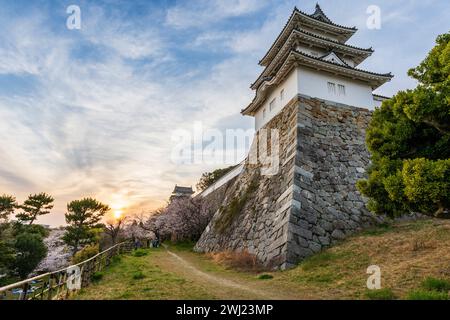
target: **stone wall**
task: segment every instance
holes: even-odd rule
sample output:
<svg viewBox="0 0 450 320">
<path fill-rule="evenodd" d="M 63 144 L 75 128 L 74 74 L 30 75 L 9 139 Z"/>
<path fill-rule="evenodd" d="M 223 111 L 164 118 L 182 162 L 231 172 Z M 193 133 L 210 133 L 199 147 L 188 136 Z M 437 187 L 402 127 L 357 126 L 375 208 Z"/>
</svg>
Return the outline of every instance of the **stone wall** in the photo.
<svg viewBox="0 0 450 320">
<path fill-rule="evenodd" d="M 222 210 L 218 210 L 198 242 L 195 249 L 200 252 L 205 252 L 231 250 L 246 250 L 257 256 L 259 260 L 267 265 L 281 266 L 285 261 L 287 256 L 287 234 L 290 206 L 288 198 L 290 187 L 293 183 L 294 175 L 293 171 L 296 151 L 296 140 L 297 102 L 294 100 L 284 108 L 282 112 L 265 125 L 265 129 L 278 129 L 280 145 L 279 149 L 281 161 L 278 173 L 274 175 L 261 175 L 262 165 L 246 163 L 242 173 L 233 181 L 228 184 L 222 205 Z M 225 230 L 219 231 L 224 209 L 233 201 L 237 202 L 244 197 L 248 198 L 241 211 L 234 218 Z M 257 185 L 255 190 L 248 191 L 248 186 L 252 185 L 252 181 Z M 255 142 L 252 147 L 253 152 L 256 147 Z"/>
<path fill-rule="evenodd" d="M 369 110 L 334 104 L 321 100 L 298 96 L 289 102 L 278 115 L 265 125 L 263 129 L 277 129 L 279 133 L 279 171 L 274 175 L 264 175 L 265 165 L 246 163 L 243 172 L 218 191 L 217 211 L 195 247 L 198 252 L 206 252 L 232 250 L 236 251 L 245 250 L 256 255 L 261 262 L 268 266 L 285 269 L 292 266 L 299 261 L 360 229 L 376 222 L 376 218 L 364 207 L 365 203 L 355 186 L 357 180 L 364 177 L 364 170 L 369 160 L 369 155 L 365 147 L 365 129 L 370 118 Z M 267 149 L 272 150 L 272 146 L 267 143 Z M 253 152 L 257 149 L 254 143 Z"/>
<path fill-rule="evenodd" d="M 322 100 L 299 97 L 297 120 L 297 149 L 294 172 L 293 195 L 293 204 L 289 224 L 287 267 L 309 256 L 357 231 L 374 224 L 379 220 L 366 209 L 364 200 L 356 187 L 356 182 L 365 177 L 365 169 L 368 165 L 370 156 L 365 144 L 365 132 L 372 113 L 366 109 L 328 102 Z"/>
</svg>

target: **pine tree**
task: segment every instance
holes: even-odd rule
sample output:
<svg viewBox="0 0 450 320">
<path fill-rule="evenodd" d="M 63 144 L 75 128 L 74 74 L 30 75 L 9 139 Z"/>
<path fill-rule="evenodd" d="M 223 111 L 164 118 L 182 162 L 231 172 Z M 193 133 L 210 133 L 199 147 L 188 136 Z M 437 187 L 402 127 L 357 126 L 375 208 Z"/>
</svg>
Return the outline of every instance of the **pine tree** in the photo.
<svg viewBox="0 0 450 320">
<path fill-rule="evenodd" d="M 96 229 L 102 227 L 100 221 L 105 214 L 111 209 L 106 205 L 92 198 L 85 198 L 83 199 L 70 202 L 67 206 L 67 213 L 65 214 L 65 218 L 68 225 L 66 228 L 66 232 L 63 238 L 67 245 L 72 246 L 74 253 L 78 251 L 80 245 L 89 244 L 95 242 L 97 237 Z"/>
<path fill-rule="evenodd" d="M 4 222 L 8 221 L 8 217 L 12 214 L 14 213 L 15 208 L 17 208 L 17 205 L 16 198 L 12 196 L 3 194 L 5 195 L 0 196 L 0 222 L 4 221 Z"/>
<path fill-rule="evenodd" d="M 28 222 L 31 226 L 37 218 L 42 215 L 48 214 L 53 207 L 53 203 L 54 199 L 49 195 L 45 193 L 38 193 L 40 194 L 29 195 L 28 199 L 24 201 L 24 203 L 18 207 L 24 211 L 16 215 L 17 219 L 22 222 Z"/>
</svg>

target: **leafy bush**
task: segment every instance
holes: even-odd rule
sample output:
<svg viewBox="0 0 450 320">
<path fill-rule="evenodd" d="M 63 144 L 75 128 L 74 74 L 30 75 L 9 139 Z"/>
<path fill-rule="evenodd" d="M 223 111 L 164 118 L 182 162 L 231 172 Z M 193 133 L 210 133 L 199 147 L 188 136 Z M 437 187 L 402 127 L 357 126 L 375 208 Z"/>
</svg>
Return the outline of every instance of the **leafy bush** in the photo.
<svg viewBox="0 0 450 320">
<path fill-rule="evenodd" d="M 229 172 L 237 166 L 231 166 L 226 168 L 214 170 L 213 172 L 209 172 L 203 173 L 199 181 L 196 186 L 198 191 L 202 191 L 206 189 L 217 181 L 224 176 Z"/>
<path fill-rule="evenodd" d="M 91 280 L 94 282 L 100 281 L 103 278 L 104 274 L 103 272 L 96 272 L 91 276 Z"/>
<path fill-rule="evenodd" d="M 43 242 L 42 238 L 39 234 L 27 233 L 26 232 L 18 235 L 15 240 L 14 246 L 16 253 L 14 264 L 14 268 L 21 279 L 24 279 L 35 269 L 42 259 L 46 257 L 47 252 L 47 248 Z"/>
<path fill-rule="evenodd" d="M 432 291 L 422 290 L 417 290 L 412 292 L 411 292 L 407 295 L 407 299 L 410 300 L 448 300 L 449 298 L 448 294 L 443 292 Z"/>
<path fill-rule="evenodd" d="M 450 281 L 429 277 L 423 281 L 422 285 L 423 289 L 433 291 L 443 292 L 447 293 L 450 292 Z"/>
<path fill-rule="evenodd" d="M 450 208 L 450 159 L 431 161 L 423 158 L 411 160 L 405 160 L 403 165 L 402 174 L 405 196 L 408 201 L 421 212 L 434 212 L 436 216 L 443 216 L 445 208 Z"/>
<path fill-rule="evenodd" d="M 369 198 L 368 208 L 375 213 L 396 216 L 409 212 L 418 212 L 439 217 L 447 217 L 450 206 L 450 118 L 448 102 L 450 97 L 450 33 L 437 37 L 436 45 L 420 65 L 409 71 L 409 75 L 418 81 L 419 85 L 413 90 L 401 91 L 391 99 L 384 101 L 381 107 L 376 109 L 367 130 L 366 142 L 372 156 L 367 180 L 358 181 L 358 189 Z"/>
<path fill-rule="evenodd" d="M 86 260 L 98 254 L 99 252 L 99 245 L 97 244 L 95 245 L 88 245 L 79 251 L 73 256 L 72 261 L 73 264 L 77 264 Z"/>
<path fill-rule="evenodd" d="M 273 276 L 269 274 L 262 274 L 258 276 L 258 279 L 263 280 L 273 279 Z"/>
<path fill-rule="evenodd" d="M 133 256 L 138 257 L 142 257 L 147 255 L 148 253 L 148 251 L 143 249 L 137 249 L 133 251 Z"/>
<path fill-rule="evenodd" d="M 145 278 L 146 277 L 143 272 L 139 271 L 140 272 L 135 272 L 133 275 L 133 279 L 136 280 L 140 280 Z"/>
<path fill-rule="evenodd" d="M 391 289 L 387 288 L 383 288 L 385 289 L 373 290 L 367 290 L 365 294 L 368 299 L 373 300 L 393 300 L 397 298 L 395 296 Z"/>
<path fill-rule="evenodd" d="M 13 224 L 13 232 L 15 236 L 22 233 L 39 234 L 42 238 L 46 238 L 49 234 L 50 231 L 46 228 L 40 225 L 33 225 L 35 224 L 30 225 L 26 225 L 19 222 L 17 222 Z"/>
</svg>

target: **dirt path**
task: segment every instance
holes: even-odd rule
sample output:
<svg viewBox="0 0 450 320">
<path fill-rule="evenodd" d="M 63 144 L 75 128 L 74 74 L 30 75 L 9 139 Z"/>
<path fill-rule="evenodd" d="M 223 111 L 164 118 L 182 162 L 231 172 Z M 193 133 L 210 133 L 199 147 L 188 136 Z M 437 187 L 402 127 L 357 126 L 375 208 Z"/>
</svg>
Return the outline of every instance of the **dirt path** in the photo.
<svg viewBox="0 0 450 320">
<path fill-rule="evenodd" d="M 181 256 L 169 250 L 168 246 L 164 246 L 173 263 L 170 267 L 174 267 L 173 272 L 180 273 L 180 272 L 187 278 L 195 282 L 199 282 L 206 288 L 219 296 L 219 298 L 226 298 L 230 299 L 234 298 L 253 299 L 267 299 L 271 300 L 276 299 L 283 299 L 283 297 L 277 296 L 264 290 L 256 289 L 244 284 L 202 271 Z"/>
</svg>

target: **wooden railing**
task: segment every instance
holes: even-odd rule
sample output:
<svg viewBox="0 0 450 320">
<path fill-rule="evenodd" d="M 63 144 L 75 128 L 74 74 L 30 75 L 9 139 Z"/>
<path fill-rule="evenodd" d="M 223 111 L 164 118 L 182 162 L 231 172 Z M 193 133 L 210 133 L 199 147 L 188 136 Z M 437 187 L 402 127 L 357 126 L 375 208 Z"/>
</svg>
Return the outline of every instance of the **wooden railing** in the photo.
<svg viewBox="0 0 450 320">
<path fill-rule="evenodd" d="M 95 273 L 102 270 L 111 263 L 113 257 L 119 254 L 131 251 L 132 247 L 132 242 L 122 242 L 111 247 L 104 251 L 99 253 L 93 257 L 82 262 L 57 271 L 47 273 L 15 283 L 0 288 L 0 300 L 63 300 L 68 298 L 70 294 L 90 284 Z"/>
</svg>

